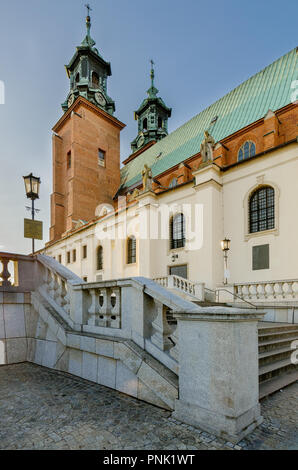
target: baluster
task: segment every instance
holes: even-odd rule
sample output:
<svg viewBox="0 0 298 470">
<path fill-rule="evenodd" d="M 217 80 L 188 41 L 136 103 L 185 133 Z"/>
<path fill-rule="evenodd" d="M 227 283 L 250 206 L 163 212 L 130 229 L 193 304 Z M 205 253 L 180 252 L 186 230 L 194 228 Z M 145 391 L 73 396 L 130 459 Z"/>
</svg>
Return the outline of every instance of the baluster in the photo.
<svg viewBox="0 0 298 470">
<path fill-rule="evenodd" d="M 88 312 L 90 316 L 88 320 L 88 325 L 96 326 L 96 314 L 98 313 L 97 298 L 97 289 L 90 289 L 89 292 L 91 296 L 91 304 L 88 310 Z"/>
<path fill-rule="evenodd" d="M 173 347 L 173 343 L 170 341 L 169 336 L 171 333 L 171 328 L 167 321 L 166 314 L 167 308 L 160 302 L 154 299 L 155 307 L 155 314 L 154 318 L 152 322 L 153 333 L 151 337 L 152 343 L 156 345 L 160 350 L 166 351 Z"/>
<path fill-rule="evenodd" d="M 60 289 L 61 307 L 64 308 L 66 304 L 67 306 L 67 295 L 66 282 L 65 280 L 61 278 L 61 291 Z"/>
<path fill-rule="evenodd" d="M 107 289 L 105 288 L 101 289 L 100 288 L 99 297 L 99 314 L 98 325 L 104 327 L 108 326 L 108 308 Z"/>
<path fill-rule="evenodd" d="M 178 331 L 179 333 L 177 322 L 176 325 L 172 325 L 172 332 L 169 338 L 173 344 L 169 352 L 170 356 L 175 360 L 178 362 L 179 358 L 179 338 Z"/>
<path fill-rule="evenodd" d="M 11 276 L 11 275 L 8 269 L 8 264 L 10 260 L 6 258 L 2 257 L 4 258 L 0 258 L 2 265 L 3 268 L 1 274 L 0 272 L 0 276 L 2 280 L 2 286 L 9 287 L 7 286 L 11 286 L 11 283 L 9 279 Z"/>
<path fill-rule="evenodd" d="M 273 287 L 274 293 L 274 298 L 282 297 L 283 298 L 284 296 L 282 287 L 282 283 L 280 282 L 276 282 Z"/>
<path fill-rule="evenodd" d="M 49 270 L 48 283 L 48 292 L 49 296 L 53 298 L 54 296 L 54 292 L 55 282 L 54 275 L 51 270 Z"/>
<path fill-rule="evenodd" d="M 274 292 L 274 285 L 270 283 L 267 283 L 265 286 L 265 293 L 268 295 L 265 295 L 265 298 L 275 297 Z"/>
<path fill-rule="evenodd" d="M 120 328 L 121 322 L 121 293 L 120 288 L 113 288 L 111 292 L 110 300 L 111 304 L 111 317 L 110 326 L 113 328 Z"/>
</svg>

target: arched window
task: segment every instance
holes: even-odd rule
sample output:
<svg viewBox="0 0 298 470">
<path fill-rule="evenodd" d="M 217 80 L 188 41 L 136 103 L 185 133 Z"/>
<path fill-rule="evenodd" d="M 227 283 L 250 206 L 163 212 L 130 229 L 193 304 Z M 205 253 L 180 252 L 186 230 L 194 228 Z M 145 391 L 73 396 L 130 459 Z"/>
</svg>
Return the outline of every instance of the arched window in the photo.
<svg viewBox="0 0 298 470">
<path fill-rule="evenodd" d="M 185 219 L 183 213 L 179 213 L 172 217 L 170 224 L 170 243 L 171 249 L 173 249 L 180 248 L 185 246 Z"/>
<path fill-rule="evenodd" d="M 143 130 L 147 130 L 148 126 L 147 122 L 147 118 L 146 117 L 143 121 Z"/>
<path fill-rule="evenodd" d="M 81 74 L 77 73 L 75 79 L 76 82 L 78 83 L 80 80 L 80 75 Z"/>
<path fill-rule="evenodd" d="M 169 186 L 169 188 L 173 188 L 177 186 L 178 182 L 177 178 L 173 178 L 170 183 Z"/>
<path fill-rule="evenodd" d="M 250 141 L 246 141 L 241 147 L 239 150 L 238 155 L 238 161 L 240 161 L 251 158 L 252 157 L 256 154 L 256 150 L 254 142 Z"/>
<path fill-rule="evenodd" d="M 97 270 L 102 270 L 103 268 L 103 250 L 102 246 L 99 246 L 97 249 Z"/>
<path fill-rule="evenodd" d="M 131 264 L 136 263 L 136 239 L 134 236 L 130 236 L 127 241 L 127 264 Z"/>
<path fill-rule="evenodd" d="M 260 232 L 266 230 L 274 229 L 275 225 L 275 198 L 274 189 L 270 186 L 263 186 L 253 192 L 249 200 L 249 229 L 250 233 Z"/>
<path fill-rule="evenodd" d="M 99 76 L 96 72 L 92 72 L 92 83 L 93 87 L 97 88 L 99 85 Z"/>
</svg>

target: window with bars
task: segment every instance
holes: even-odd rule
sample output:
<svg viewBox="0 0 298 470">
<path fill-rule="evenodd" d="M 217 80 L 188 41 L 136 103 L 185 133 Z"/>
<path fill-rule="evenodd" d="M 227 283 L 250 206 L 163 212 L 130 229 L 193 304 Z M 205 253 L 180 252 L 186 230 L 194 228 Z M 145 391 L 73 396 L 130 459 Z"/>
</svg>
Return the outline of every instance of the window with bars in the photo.
<svg viewBox="0 0 298 470">
<path fill-rule="evenodd" d="M 131 264 L 136 263 L 136 238 L 133 236 L 132 236 L 128 238 L 127 243 L 127 264 Z"/>
<path fill-rule="evenodd" d="M 171 249 L 173 249 L 180 248 L 185 246 L 185 218 L 183 214 L 179 213 L 172 217 L 170 224 L 170 243 Z"/>
<path fill-rule="evenodd" d="M 265 186 L 258 189 L 251 195 L 249 203 L 249 229 L 250 233 L 254 233 L 266 230 L 274 229 L 275 225 L 275 206 L 274 189 L 270 186 Z"/>
<path fill-rule="evenodd" d="M 252 157 L 256 154 L 256 148 L 254 142 L 250 141 L 246 141 L 241 147 L 239 150 L 238 155 L 238 161 L 240 161 L 251 158 Z"/>
<path fill-rule="evenodd" d="M 97 249 L 97 270 L 102 270 L 103 268 L 103 250 L 102 246 L 99 246 Z"/>
</svg>

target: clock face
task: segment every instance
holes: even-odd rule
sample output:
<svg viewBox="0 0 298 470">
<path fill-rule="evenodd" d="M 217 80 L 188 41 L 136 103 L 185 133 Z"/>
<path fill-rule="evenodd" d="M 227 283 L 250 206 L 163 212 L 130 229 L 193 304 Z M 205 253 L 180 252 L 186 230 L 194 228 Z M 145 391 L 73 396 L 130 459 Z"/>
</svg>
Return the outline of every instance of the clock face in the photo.
<svg viewBox="0 0 298 470">
<path fill-rule="evenodd" d="M 68 99 L 68 107 L 70 107 L 73 103 L 75 99 L 74 94 L 71 94 Z"/>
<path fill-rule="evenodd" d="M 97 102 L 100 106 L 105 106 L 106 102 L 106 101 L 102 93 L 98 92 L 96 93 L 95 94 L 95 98 Z"/>
<path fill-rule="evenodd" d="M 144 143 L 145 139 L 143 134 L 142 133 L 137 142 L 138 147 L 141 147 Z"/>
</svg>

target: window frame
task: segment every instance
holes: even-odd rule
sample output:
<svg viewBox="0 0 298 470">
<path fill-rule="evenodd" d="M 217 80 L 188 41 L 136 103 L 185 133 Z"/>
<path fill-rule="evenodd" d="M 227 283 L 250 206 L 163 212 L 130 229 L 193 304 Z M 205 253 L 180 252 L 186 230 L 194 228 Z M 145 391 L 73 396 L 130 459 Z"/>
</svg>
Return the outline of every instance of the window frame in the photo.
<svg viewBox="0 0 298 470">
<path fill-rule="evenodd" d="M 98 148 L 98 166 L 105 167 L 106 163 L 106 151 L 102 150 L 103 149 Z M 100 154 L 104 155 L 103 156 L 103 158 L 100 157 Z"/>
<path fill-rule="evenodd" d="M 169 234 L 170 250 L 184 249 L 186 244 L 186 240 L 185 233 L 186 226 L 185 215 L 181 212 L 177 212 L 177 213 L 173 215 L 170 219 L 169 229 Z M 174 226 L 175 220 L 180 216 L 182 223 L 179 222 L 177 228 L 175 228 L 175 224 Z M 178 238 L 174 238 L 174 231 L 175 231 L 182 236 Z M 181 226 L 182 228 L 179 227 Z"/>
<path fill-rule="evenodd" d="M 99 245 L 96 250 L 96 271 L 102 271 L 103 269 L 104 262 L 103 257 L 103 246 L 101 245 Z M 100 259 L 99 257 L 99 252 L 100 254 Z M 99 261 L 100 260 L 100 263 Z"/>
<path fill-rule="evenodd" d="M 137 256 L 137 244 L 136 237 L 133 235 L 132 235 L 128 237 L 126 243 L 126 252 L 127 250 L 126 259 L 126 263 L 127 265 L 131 265 L 136 264 Z"/>
<path fill-rule="evenodd" d="M 237 157 L 237 161 L 239 162 L 248 160 L 256 155 L 256 145 L 254 141 L 250 140 L 246 140 L 240 147 L 238 151 Z M 249 145 L 249 151 L 248 149 L 249 154 L 246 158 L 245 155 L 245 146 L 248 145 Z M 252 145 L 254 147 L 253 154 L 251 154 L 251 149 Z M 242 158 L 240 158 L 240 152 L 242 152 Z"/>
<path fill-rule="evenodd" d="M 274 188 L 269 185 L 262 185 L 250 194 L 248 208 L 249 214 L 248 218 L 249 224 L 249 233 L 252 234 L 266 231 L 275 229 L 275 193 Z M 252 227 L 256 224 L 257 228 L 256 230 Z M 264 212 L 264 217 L 262 217 L 262 212 Z M 256 214 L 255 221 L 253 219 Z M 270 212 L 273 214 L 270 217 Z M 264 193 L 264 196 L 261 194 Z M 261 226 L 264 225 L 264 228 Z"/>
<path fill-rule="evenodd" d="M 253 186 L 249 188 L 245 195 L 243 199 L 243 213 L 244 221 L 243 228 L 244 226 L 243 234 L 243 238 L 245 242 L 249 241 L 252 238 L 265 236 L 271 234 L 278 236 L 279 234 L 279 210 L 280 190 L 276 183 L 270 180 L 266 180 L 265 175 L 260 175 L 256 177 L 257 183 Z M 258 232 L 254 232 L 250 233 L 249 208 L 250 199 L 254 192 L 260 188 L 266 186 L 271 186 L 274 190 L 274 212 L 275 228 L 262 231 Z"/>
</svg>

